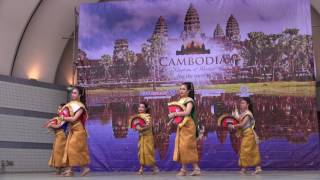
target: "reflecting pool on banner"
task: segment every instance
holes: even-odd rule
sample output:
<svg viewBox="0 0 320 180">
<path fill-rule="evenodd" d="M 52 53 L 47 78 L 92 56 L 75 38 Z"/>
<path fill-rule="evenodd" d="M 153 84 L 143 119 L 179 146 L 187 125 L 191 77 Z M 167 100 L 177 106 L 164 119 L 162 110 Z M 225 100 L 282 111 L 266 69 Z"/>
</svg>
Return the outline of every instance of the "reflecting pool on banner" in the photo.
<svg viewBox="0 0 320 180">
<path fill-rule="evenodd" d="M 115 98 L 110 97 L 106 99 L 101 98 L 97 98 L 93 95 L 89 96 L 89 100 L 100 100 L 93 106 L 89 106 L 90 116 L 88 123 L 89 139 L 89 144 L 92 161 L 90 166 L 95 170 L 134 170 L 138 169 L 139 165 L 137 154 L 138 133 L 128 128 L 128 120 L 130 116 L 136 113 L 138 102 L 143 101 L 147 101 L 151 107 L 151 112 L 153 119 L 153 127 L 156 151 L 157 162 L 162 169 L 167 170 L 175 170 L 179 167 L 176 163 L 172 161 L 175 132 L 175 128 L 166 126 L 167 118 L 167 103 L 178 98 L 177 96 L 161 96 L 151 98 L 140 96 L 133 96 L 129 94 L 124 94 Z M 315 100 L 313 97 L 259 95 L 252 95 L 254 107 L 254 114 L 256 121 L 256 131 L 260 138 L 261 142 L 260 146 L 263 163 L 264 168 L 293 168 L 297 169 L 316 168 L 320 162 L 318 150 L 319 146 L 318 126 L 316 112 L 314 108 Z M 237 168 L 237 154 L 239 150 L 240 140 L 236 135 L 220 129 L 217 125 L 217 119 L 223 113 L 232 111 L 233 104 L 239 101 L 239 97 L 235 94 L 228 93 L 224 93 L 217 96 L 204 96 L 196 95 L 197 116 L 204 128 L 204 137 L 198 141 L 198 147 L 200 158 L 200 164 L 202 168 L 207 170 L 218 169 L 224 170 Z"/>
</svg>

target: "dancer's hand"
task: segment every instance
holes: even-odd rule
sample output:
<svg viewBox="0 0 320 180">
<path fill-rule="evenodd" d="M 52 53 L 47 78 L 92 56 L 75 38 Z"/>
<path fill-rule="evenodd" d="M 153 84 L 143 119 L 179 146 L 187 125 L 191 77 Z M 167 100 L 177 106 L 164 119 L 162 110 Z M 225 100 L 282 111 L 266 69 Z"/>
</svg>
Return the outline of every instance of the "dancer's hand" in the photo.
<svg viewBox="0 0 320 180">
<path fill-rule="evenodd" d="M 50 128 L 57 129 L 61 127 L 60 125 L 55 125 L 50 123 L 49 126 Z"/>
<path fill-rule="evenodd" d="M 138 127 L 137 125 L 136 130 L 140 132 L 141 130 L 142 132 L 142 129 L 139 125 Z"/>
<path fill-rule="evenodd" d="M 176 113 L 170 113 L 168 116 L 169 119 L 173 119 L 176 115 Z"/>
<path fill-rule="evenodd" d="M 237 105 L 235 102 L 233 106 L 234 111 L 237 111 L 238 110 Z"/>
</svg>

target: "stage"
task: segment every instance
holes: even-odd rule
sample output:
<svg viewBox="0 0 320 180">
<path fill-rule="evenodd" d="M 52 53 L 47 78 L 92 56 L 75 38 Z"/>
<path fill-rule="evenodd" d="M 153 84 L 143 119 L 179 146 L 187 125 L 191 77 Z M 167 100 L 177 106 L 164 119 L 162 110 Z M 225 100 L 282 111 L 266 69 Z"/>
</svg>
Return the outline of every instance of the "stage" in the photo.
<svg viewBox="0 0 320 180">
<path fill-rule="evenodd" d="M 69 22 L 54 17 L 53 27 L 63 25 L 55 30 L 36 36 L 39 28 L 48 23 L 28 18 L 29 11 L 36 15 L 52 7 L 45 1 L 35 1 L 17 14 L 25 19 L 18 19 L 24 29 L 8 32 L 17 25 L 3 31 L 16 36 L 15 41 L 4 52 L 12 52 L 1 59 L 13 59 L 12 63 L 2 63 L 10 68 L 0 68 L 0 180 L 10 180 L 79 179 L 80 172 L 73 177 L 54 176 L 50 167 L 72 166 L 79 165 L 91 168 L 92 172 L 82 179 L 94 180 L 123 179 L 168 179 L 225 180 L 243 179 L 320 180 L 320 103 L 320 76 L 315 67 L 320 68 L 320 56 L 313 43 L 319 45 L 320 31 L 314 36 L 314 28 L 320 27 L 311 16 L 317 10 L 311 6 L 310 0 L 252 0 L 248 1 L 204 0 L 161 0 L 111 1 L 94 3 L 86 0 L 55 4 L 53 8 L 69 6 L 62 13 Z M 186 162 L 203 169 L 201 177 L 176 177 L 176 171 Z M 262 166 L 266 171 L 258 175 L 247 174 L 242 176 L 237 170 L 247 166 Z M 154 176 L 148 171 L 142 177 L 135 174 L 141 165 L 157 166 L 162 172 Z M 320 20 L 320 2 L 317 15 Z M 73 36 L 60 39 L 73 32 Z M 9 12 L 8 17 L 18 13 Z M 19 65 L 14 67 L 16 58 Z M 35 44 L 31 49 L 27 44 Z M 52 47 L 46 45 L 52 41 Z M 174 103 L 178 108 L 171 108 Z"/>
<path fill-rule="evenodd" d="M 203 175 L 198 177 L 185 176 L 187 177 L 177 177 L 174 172 L 162 172 L 157 175 L 151 175 L 149 172 L 142 176 L 135 175 L 133 172 L 123 172 L 103 173 L 99 173 L 95 172 L 91 173 L 86 177 L 81 178 L 83 179 L 90 180 L 102 180 L 115 179 L 120 180 L 131 179 L 129 180 L 142 179 L 140 178 L 153 180 L 160 179 L 165 179 L 169 180 L 174 179 L 190 179 L 207 180 L 205 179 L 212 180 L 233 180 L 237 179 L 250 180 L 255 180 L 255 179 L 259 180 L 266 179 L 271 180 L 275 179 L 288 180 L 300 180 L 305 179 L 312 180 L 316 180 L 320 179 L 320 171 L 266 171 L 261 174 L 257 175 L 250 175 L 252 174 L 244 175 L 240 175 L 236 172 L 232 171 L 212 171 L 208 172 L 203 172 L 202 171 Z M 6 174 L 1 174 L 0 177 L 1 180 L 18 180 L 22 179 L 27 180 L 46 180 L 60 178 L 59 176 L 52 175 L 49 173 L 10 173 Z M 74 179 L 79 177 L 79 173 L 75 175 L 77 176 L 65 178 L 61 177 L 61 178 L 66 179 Z"/>
</svg>

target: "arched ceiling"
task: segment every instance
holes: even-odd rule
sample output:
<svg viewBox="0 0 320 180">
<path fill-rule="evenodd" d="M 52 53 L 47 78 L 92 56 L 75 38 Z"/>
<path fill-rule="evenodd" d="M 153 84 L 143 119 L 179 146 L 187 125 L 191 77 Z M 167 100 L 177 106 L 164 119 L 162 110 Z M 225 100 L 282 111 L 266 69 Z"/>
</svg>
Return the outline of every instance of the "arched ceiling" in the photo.
<svg viewBox="0 0 320 180">
<path fill-rule="evenodd" d="M 82 3 L 98 2 L 98 0 L 27 0 L 23 1 L 5 0 L 0 0 L 0 60 L 1 58 L 0 74 L 28 79 L 36 79 L 40 81 L 67 85 L 72 83 L 72 40 L 64 39 L 61 37 L 70 37 L 74 30 L 74 7 L 78 7 Z M 320 0 L 311 0 L 312 6 L 320 14 Z"/>
<path fill-rule="evenodd" d="M 31 0 L 23 1 L 1 0 L 0 3 L 0 35 L 1 39 L 0 44 L 0 60 L 1 58 L 0 74 L 29 79 L 35 79 L 50 83 L 55 83 L 56 74 L 63 52 L 69 39 L 62 39 L 62 37 L 70 37 L 74 29 L 74 8 L 83 3 L 97 2 L 97 0 Z"/>
<path fill-rule="evenodd" d="M 2 0 L 0 3 L 0 40 L 1 38 L 0 45 L 0 55 L 1 61 L 0 72 L 1 74 L 10 75 L 11 73 L 11 68 L 13 64 L 14 55 L 15 55 L 17 47 L 26 25 L 35 8 L 40 1 L 41 0 L 30 0 L 25 3 L 24 6 L 18 5 L 18 1 Z"/>
<path fill-rule="evenodd" d="M 320 15 L 320 1 L 318 0 L 311 0 L 312 7 L 315 8 L 315 9 Z"/>
</svg>

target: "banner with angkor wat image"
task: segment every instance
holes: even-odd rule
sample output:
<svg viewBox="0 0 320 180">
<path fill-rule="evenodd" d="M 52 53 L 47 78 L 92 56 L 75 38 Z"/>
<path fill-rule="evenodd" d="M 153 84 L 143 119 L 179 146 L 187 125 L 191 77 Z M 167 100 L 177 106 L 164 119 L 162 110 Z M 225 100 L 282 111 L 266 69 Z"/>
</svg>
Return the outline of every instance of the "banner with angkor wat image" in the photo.
<svg viewBox="0 0 320 180">
<path fill-rule="evenodd" d="M 260 147 L 263 167 L 267 169 L 296 169 L 319 168 L 320 162 L 318 123 L 316 112 L 314 59 L 312 46 L 310 0 L 304 0 L 141 0 L 131 0 L 129 1 L 113 1 L 100 3 L 82 4 L 80 8 L 78 43 L 78 58 L 76 62 L 77 84 L 87 88 L 87 99 L 90 116 L 87 126 L 89 134 L 89 144 L 91 159 L 91 168 L 98 171 L 137 170 L 139 166 L 137 151 L 139 134 L 128 128 L 128 119 L 137 112 L 138 102 L 147 101 L 151 107 L 157 164 L 164 170 L 176 170 L 180 166 L 172 161 L 175 133 L 175 129 L 170 129 L 166 126 L 168 113 L 167 103 L 178 99 L 179 83 L 186 81 L 194 82 L 196 92 L 195 98 L 197 109 L 197 116 L 204 130 L 204 135 L 198 142 L 200 161 L 200 168 L 208 170 L 225 170 L 237 168 L 240 139 L 234 134 L 219 128 L 216 120 L 224 113 L 231 113 L 234 103 L 238 103 L 241 96 L 250 96 L 253 102 L 256 125 L 255 129 L 261 140 Z"/>
</svg>

